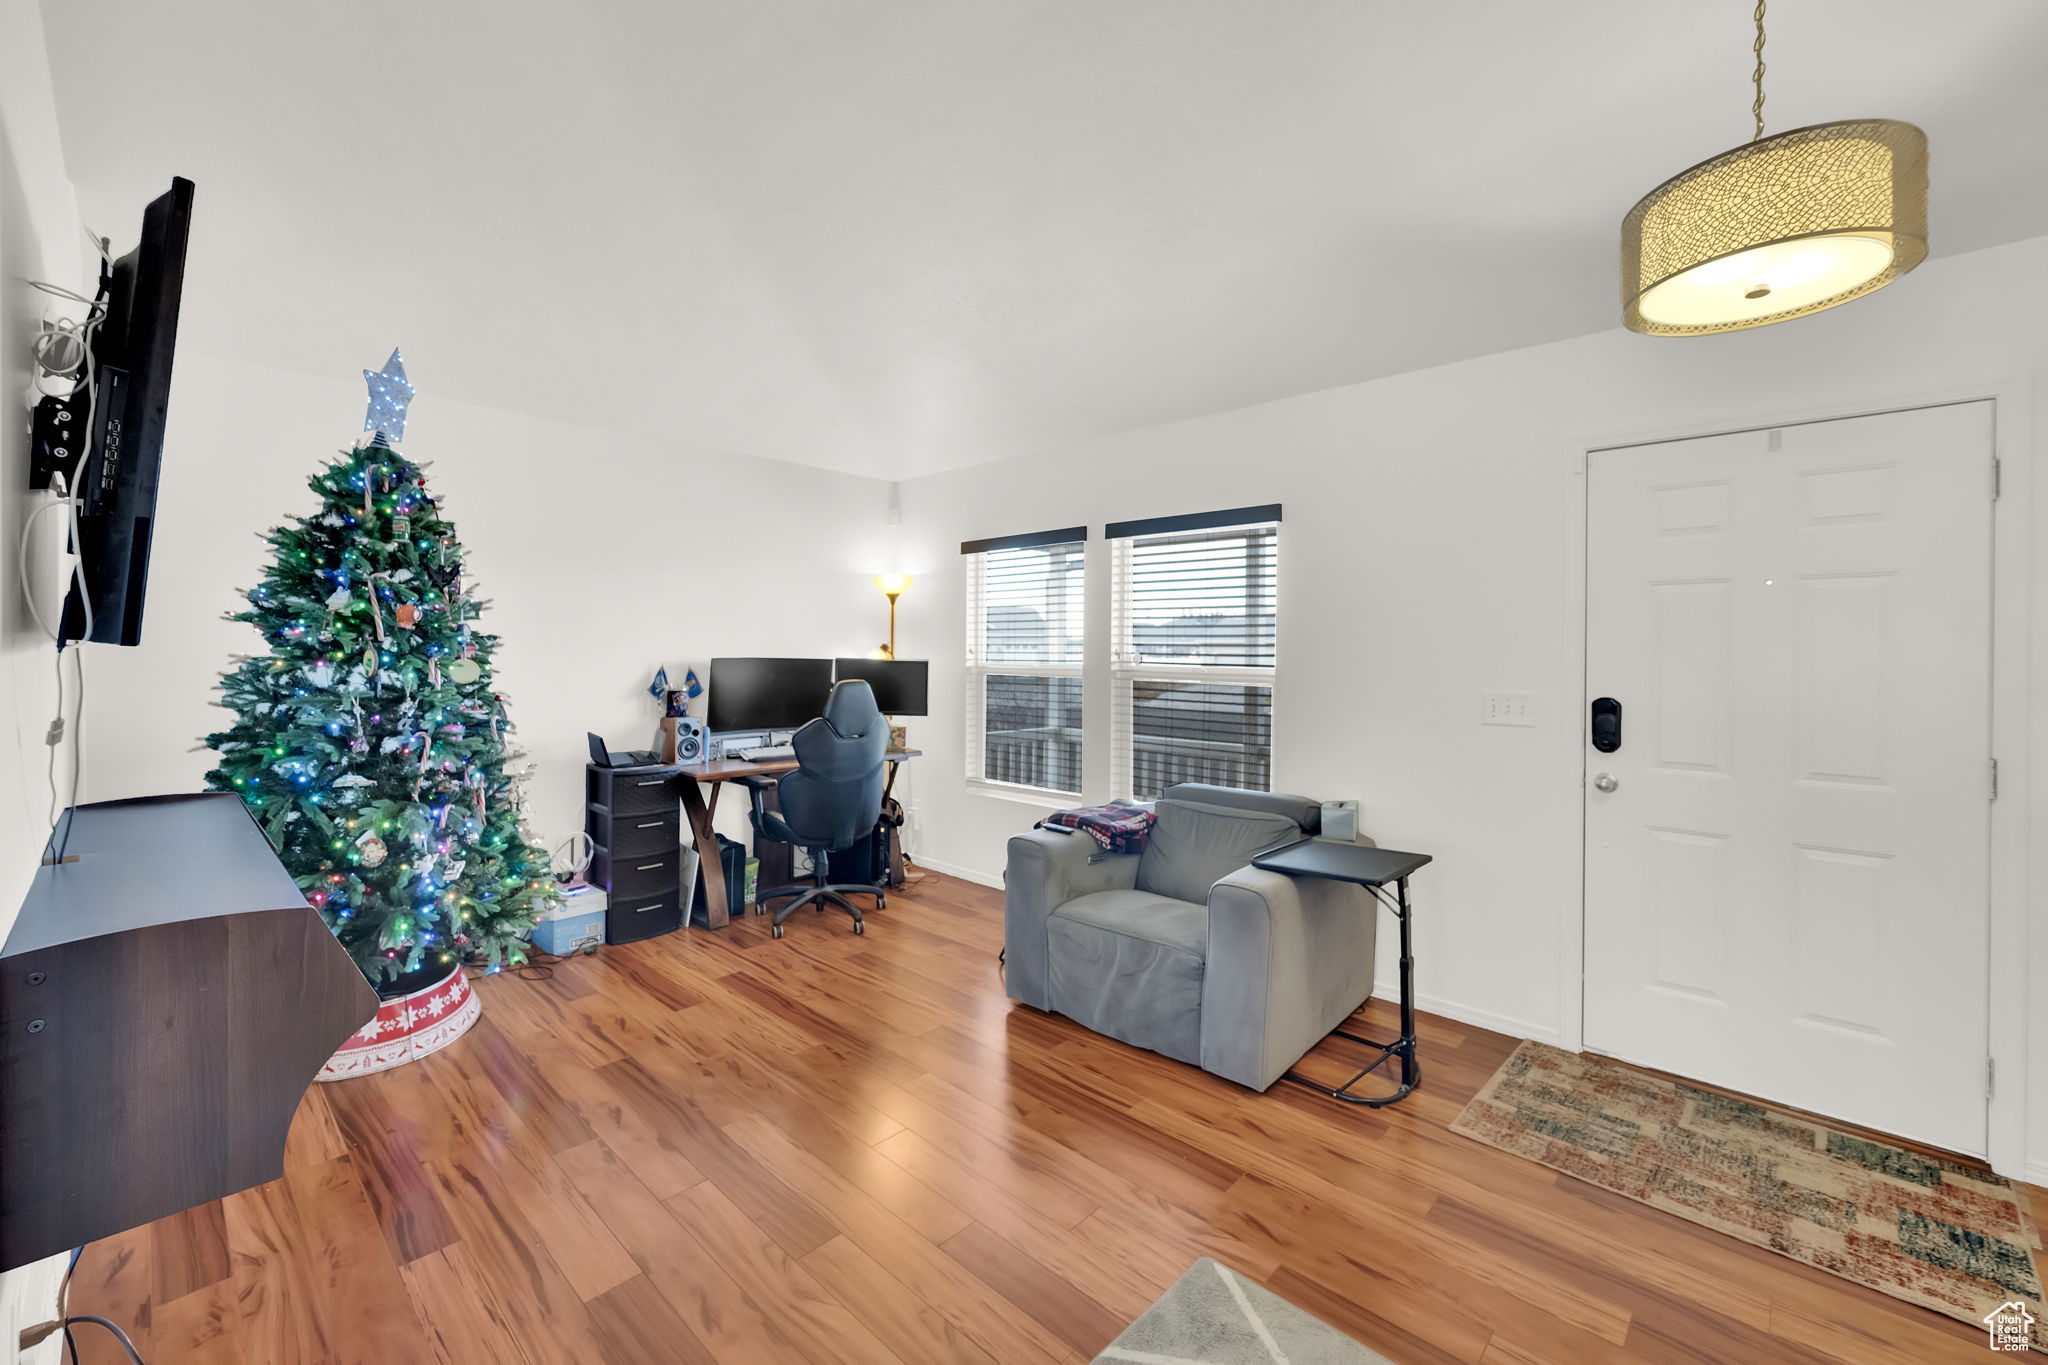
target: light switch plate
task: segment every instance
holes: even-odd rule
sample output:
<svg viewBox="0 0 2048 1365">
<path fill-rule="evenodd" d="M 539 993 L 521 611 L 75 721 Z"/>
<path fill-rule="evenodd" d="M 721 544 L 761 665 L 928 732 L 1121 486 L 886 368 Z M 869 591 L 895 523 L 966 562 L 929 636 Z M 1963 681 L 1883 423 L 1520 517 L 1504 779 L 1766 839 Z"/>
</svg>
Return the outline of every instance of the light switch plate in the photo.
<svg viewBox="0 0 2048 1365">
<path fill-rule="evenodd" d="M 1502 726 L 1531 727 L 1535 725 L 1532 694 L 1524 692 L 1486 691 L 1482 693 L 1482 724 Z"/>
</svg>

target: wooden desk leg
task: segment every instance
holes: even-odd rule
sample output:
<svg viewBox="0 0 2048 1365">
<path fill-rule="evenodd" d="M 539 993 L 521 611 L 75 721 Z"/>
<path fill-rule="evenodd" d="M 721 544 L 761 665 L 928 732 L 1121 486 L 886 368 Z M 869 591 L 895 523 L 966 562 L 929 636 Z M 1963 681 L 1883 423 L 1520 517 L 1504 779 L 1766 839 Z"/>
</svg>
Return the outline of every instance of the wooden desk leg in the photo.
<svg viewBox="0 0 2048 1365">
<path fill-rule="evenodd" d="M 706 893 L 706 923 L 709 928 L 722 928 L 729 923 L 728 896 L 718 847 L 712 824 L 712 809 L 706 802 L 701 784 L 685 774 L 681 782 L 682 805 L 700 860 L 699 866 Z M 686 924 L 688 920 L 687 901 L 694 886 L 685 886 L 681 893 L 686 899 Z"/>
</svg>

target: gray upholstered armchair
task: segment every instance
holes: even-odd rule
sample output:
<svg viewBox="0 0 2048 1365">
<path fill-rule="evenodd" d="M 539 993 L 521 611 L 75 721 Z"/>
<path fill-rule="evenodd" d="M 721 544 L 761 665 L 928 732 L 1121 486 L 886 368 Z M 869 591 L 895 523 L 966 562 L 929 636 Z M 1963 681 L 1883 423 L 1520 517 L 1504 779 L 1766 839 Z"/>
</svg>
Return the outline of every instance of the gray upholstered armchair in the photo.
<svg viewBox="0 0 2048 1365">
<path fill-rule="evenodd" d="M 1377 903 L 1360 885 L 1293 877 L 1249 867 L 1252 854 L 1318 832 L 1320 805 L 1308 798 L 1183 783 L 1167 790 L 1156 805 L 1158 819 L 1142 855 L 1108 854 L 1087 834 L 1040 828 L 1010 839 L 1005 892 L 1006 982 L 1010 996 L 1036 1008 L 1065 1015 L 1091 1029 L 1263 1091 L 1372 993 Z"/>
</svg>

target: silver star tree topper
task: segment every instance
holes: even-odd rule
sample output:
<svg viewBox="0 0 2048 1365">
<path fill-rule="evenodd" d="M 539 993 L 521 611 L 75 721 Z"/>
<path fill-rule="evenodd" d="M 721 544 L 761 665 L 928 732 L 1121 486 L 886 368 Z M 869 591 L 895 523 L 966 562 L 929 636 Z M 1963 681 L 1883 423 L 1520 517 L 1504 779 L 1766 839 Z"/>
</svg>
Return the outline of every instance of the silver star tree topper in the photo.
<svg viewBox="0 0 2048 1365">
<path fill-rule="evenodd" d="M 363 371 L 368 388 L 368 403 L 363 430 L 381 435 L 394 445 L 403 440 L 408 407 L 415 394 L 415 387 L 408 381 L 399 349 L 395 348 L 381 371 Z"/>
</svg>

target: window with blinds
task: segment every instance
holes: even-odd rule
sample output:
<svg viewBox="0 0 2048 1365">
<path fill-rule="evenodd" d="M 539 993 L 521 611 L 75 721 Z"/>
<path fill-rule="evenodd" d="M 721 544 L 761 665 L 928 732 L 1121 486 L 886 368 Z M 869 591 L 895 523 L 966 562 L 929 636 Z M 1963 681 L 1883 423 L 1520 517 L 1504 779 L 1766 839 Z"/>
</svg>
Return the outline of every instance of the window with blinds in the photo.
<svg viewBox="0 0 2048 1365">
<path fill-rule="evenodd" d="M 1084 644 L 1085 530 L 1075 529 L 962 545 L 968 557 L 966 730 L 967 777 L 1076 796 L 1081 790 L 1083 767 L 1082 669 Z"/>
<path fill-rule="evenodd" d="M 1148 800 L 1178 782 L 1202 782 L 1264 791 L 1271 786 L 1273 680 L 1276 660 L 1279 507 L 1272 506 L 1112 525 L 1113 609 L 1112 701 L 1112 766 L 1115 790 Z"/>
</svg>

